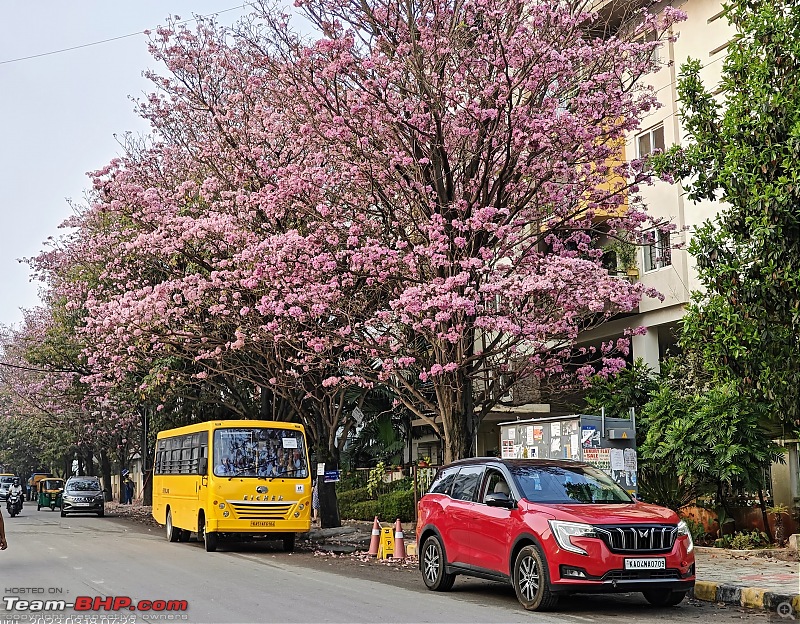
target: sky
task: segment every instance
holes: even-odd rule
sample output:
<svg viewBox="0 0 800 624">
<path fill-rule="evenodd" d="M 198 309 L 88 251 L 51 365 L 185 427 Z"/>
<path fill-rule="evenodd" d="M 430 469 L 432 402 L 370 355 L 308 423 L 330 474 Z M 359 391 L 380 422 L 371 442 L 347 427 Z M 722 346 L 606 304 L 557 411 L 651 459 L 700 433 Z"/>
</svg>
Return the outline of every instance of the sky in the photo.
<svg viewBox="0 0 800 624">
<path fill-rule="evenodd" d="M 73 213 L 67 199 L 80 204 L 91 184 L 86 172 L 98 170 L 122 152 L 115 135 L 122 136 L 128 131 L 144 133 L 148 125 L 135 114 L 132 100 L 153 90 L 142 74 L 146 69 L 162 70 L 147 52 L 147 37 L 141 32 L 166 23 L 167 16 L 176 15 L 184 19 L 218 13 L 217 22 L 228 26 L 249 11 L 234 0 L 132 0 L 111 2 L 96 0 L 20 2 L 1 0 L 0 21 L 4 28 L 0 43 L 0 205 L 0 324 L 8 326 L 22 322 L 22 310 L 39 306 L 39 284 L 31 282 L 29 267 L 18 259 L 33 257 L 45 248 L 46 240 L 63 232 L 58 226 Z"/>
</svg>

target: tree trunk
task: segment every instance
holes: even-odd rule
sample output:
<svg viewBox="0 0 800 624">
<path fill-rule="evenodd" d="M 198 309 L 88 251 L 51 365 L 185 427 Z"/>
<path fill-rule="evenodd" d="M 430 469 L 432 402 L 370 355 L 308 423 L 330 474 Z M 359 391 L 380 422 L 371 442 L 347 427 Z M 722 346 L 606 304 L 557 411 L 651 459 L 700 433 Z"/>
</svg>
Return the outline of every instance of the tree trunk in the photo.
<svg viewBox="0 0 800 624">
<path fill-rule="evenodd" d="M 324 483 L 324 476 L 316 476 L 320 506 L 320 522 L 321 528 L 333 528 L 341 526 L 341 520 L 338 508 L 338 502 L 336 494 L 336 484 L 332 482 L 328 483 Z M 338 463 L 326 463 L 326 470 L 333 470 L 338 469 Z"/>
<path fill-rule="evenodd" d="M 774 538 L 769 525 L 768 516 L 767 512 L 764 498 L 763 493 L 763 489 L 759 486 L 758 492 L 760 508 L 762 513 L 762 517 L 765 529 L 765 531 L 769 538 L 770 542 L 774 542 Z"/>
<path fill-rule="evenodd" d="M 112 488 L 111 477 L 111 462 L 108 456 L 107 450 L 104 447 L 100 452 L 101 469 L 104 494 L 104 500 L 107 502 L 111 500 L 111 492 Z"/>
<path fill-rule="evenodd" d="M 458 405 L 450 400 L 449 405 L 442 405 L 440 402 L 440 411 L 443 420 L 444 440 L 444 463 L 447 464 L 453 461 L 467 457 L 470 443 L 469 434 L 466 420 Z"/>
<path fill-rule="evenodd" d="M 333 528 L 342 526 L 338 506 L 335 483 L 325 483 L 323 475 L 317 475 L 316 466 L 311 466 L 312 474 L 317 480 L 318 494 L 320 507 L 319 511 L 320 523 L 321 528 Z M 323 435 L 324 428 L 323 423 L 325 416 L 322 412 L 320 407 L 316 407 L 314 415 L 318 437 L 316 444 L 316 462 L 324 462 L 326 471 L 338 470 L 338 462 L 332 454 L 329 436 Z"/>
<path fill-rule="evenodd" d="M 122 474 L 122 470 L 126 468 L 126 452 L 121 449 L 118 452 L 117 456 L 119 467 L 119 484 L 118 501 L 121 505 L 125 499 L 125 491 L 124 478 Z"/>
<path fill-rule="evenodd" d="M 457 374 L 443 378 L 436 390 L 438 399 L 439 411 L 443 421 L 444 445 L 444 463 L 447 464 L 453 461 L 470 456 L 471 440 L 470 424 L 467 416 L 464 412 L 464 401 L 462 401 L 466 384 L 462 376 Z"/>
<path fill-rule="evenodd" d="M 272 420 L 273 413 L 272 404 L 269 397 L 267 388 L 264 386 L 260 386 L 260 413 L 259 417 L 263 420 Z"/>
</svg>

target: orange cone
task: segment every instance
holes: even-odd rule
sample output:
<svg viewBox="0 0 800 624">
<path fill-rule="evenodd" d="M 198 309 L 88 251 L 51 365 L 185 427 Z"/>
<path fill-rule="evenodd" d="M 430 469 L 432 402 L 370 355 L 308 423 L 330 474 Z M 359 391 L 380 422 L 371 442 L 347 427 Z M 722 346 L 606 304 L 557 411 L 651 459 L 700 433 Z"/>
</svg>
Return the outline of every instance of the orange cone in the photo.
<svg viewBox="0 0 800 624">
<path fill-rule="evenodd" d="M 394 544 L 393 559 L 406 559 L 406 554 L 404 540 L 404 536 L 400 519 L 398 518 L 395 524 L 395 537 Z"/>
<path fill-rule="evenodd" d="M 372 529 L 370 546 L 368 553 L 369 556 L 377 556 L 379 548 L 381 531 L 378 516 L 375 516 L 374 520 L 374 524 Z"/>
</svg>

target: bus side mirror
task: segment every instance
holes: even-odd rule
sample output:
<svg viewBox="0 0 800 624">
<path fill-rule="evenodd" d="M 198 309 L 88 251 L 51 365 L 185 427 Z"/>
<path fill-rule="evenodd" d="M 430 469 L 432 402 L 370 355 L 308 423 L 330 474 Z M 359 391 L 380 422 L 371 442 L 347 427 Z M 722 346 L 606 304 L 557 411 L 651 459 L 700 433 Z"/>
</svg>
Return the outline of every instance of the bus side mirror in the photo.
<svg viewBox="0 0 800 624">
<path fill-rule="evenodd" d="M 208 459 L 205 457 L 200 457 L 199 460 L 199 475 L 203 476 L 207 476 L 208 472 Z"/>
</svg>

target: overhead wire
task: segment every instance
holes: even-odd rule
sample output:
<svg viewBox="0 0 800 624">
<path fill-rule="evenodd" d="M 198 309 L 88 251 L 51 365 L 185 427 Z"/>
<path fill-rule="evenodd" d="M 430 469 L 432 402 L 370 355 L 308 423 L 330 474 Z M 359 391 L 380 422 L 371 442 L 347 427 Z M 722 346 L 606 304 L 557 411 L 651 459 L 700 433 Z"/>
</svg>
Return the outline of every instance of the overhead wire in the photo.
<svg viewBox="0 0 800 624">
<path fill-rule="evenodd" d="M 141 35 L 146 34 L 147 30 L 144 30 L 136 32 L 92 42 L 69 47 L 42 53 L 0 61 L 0 65 L 4 65 L 59 54 L 80 49 L 91 47 L 124 39 Z M 213 12 L 190 19 L 180 21 L 175 24 L 180 25 L 190 23 L 206 17 L 214 16 L 235 10 L 244 8 L 244 4 L 233 7 Z"/>
</svg>

